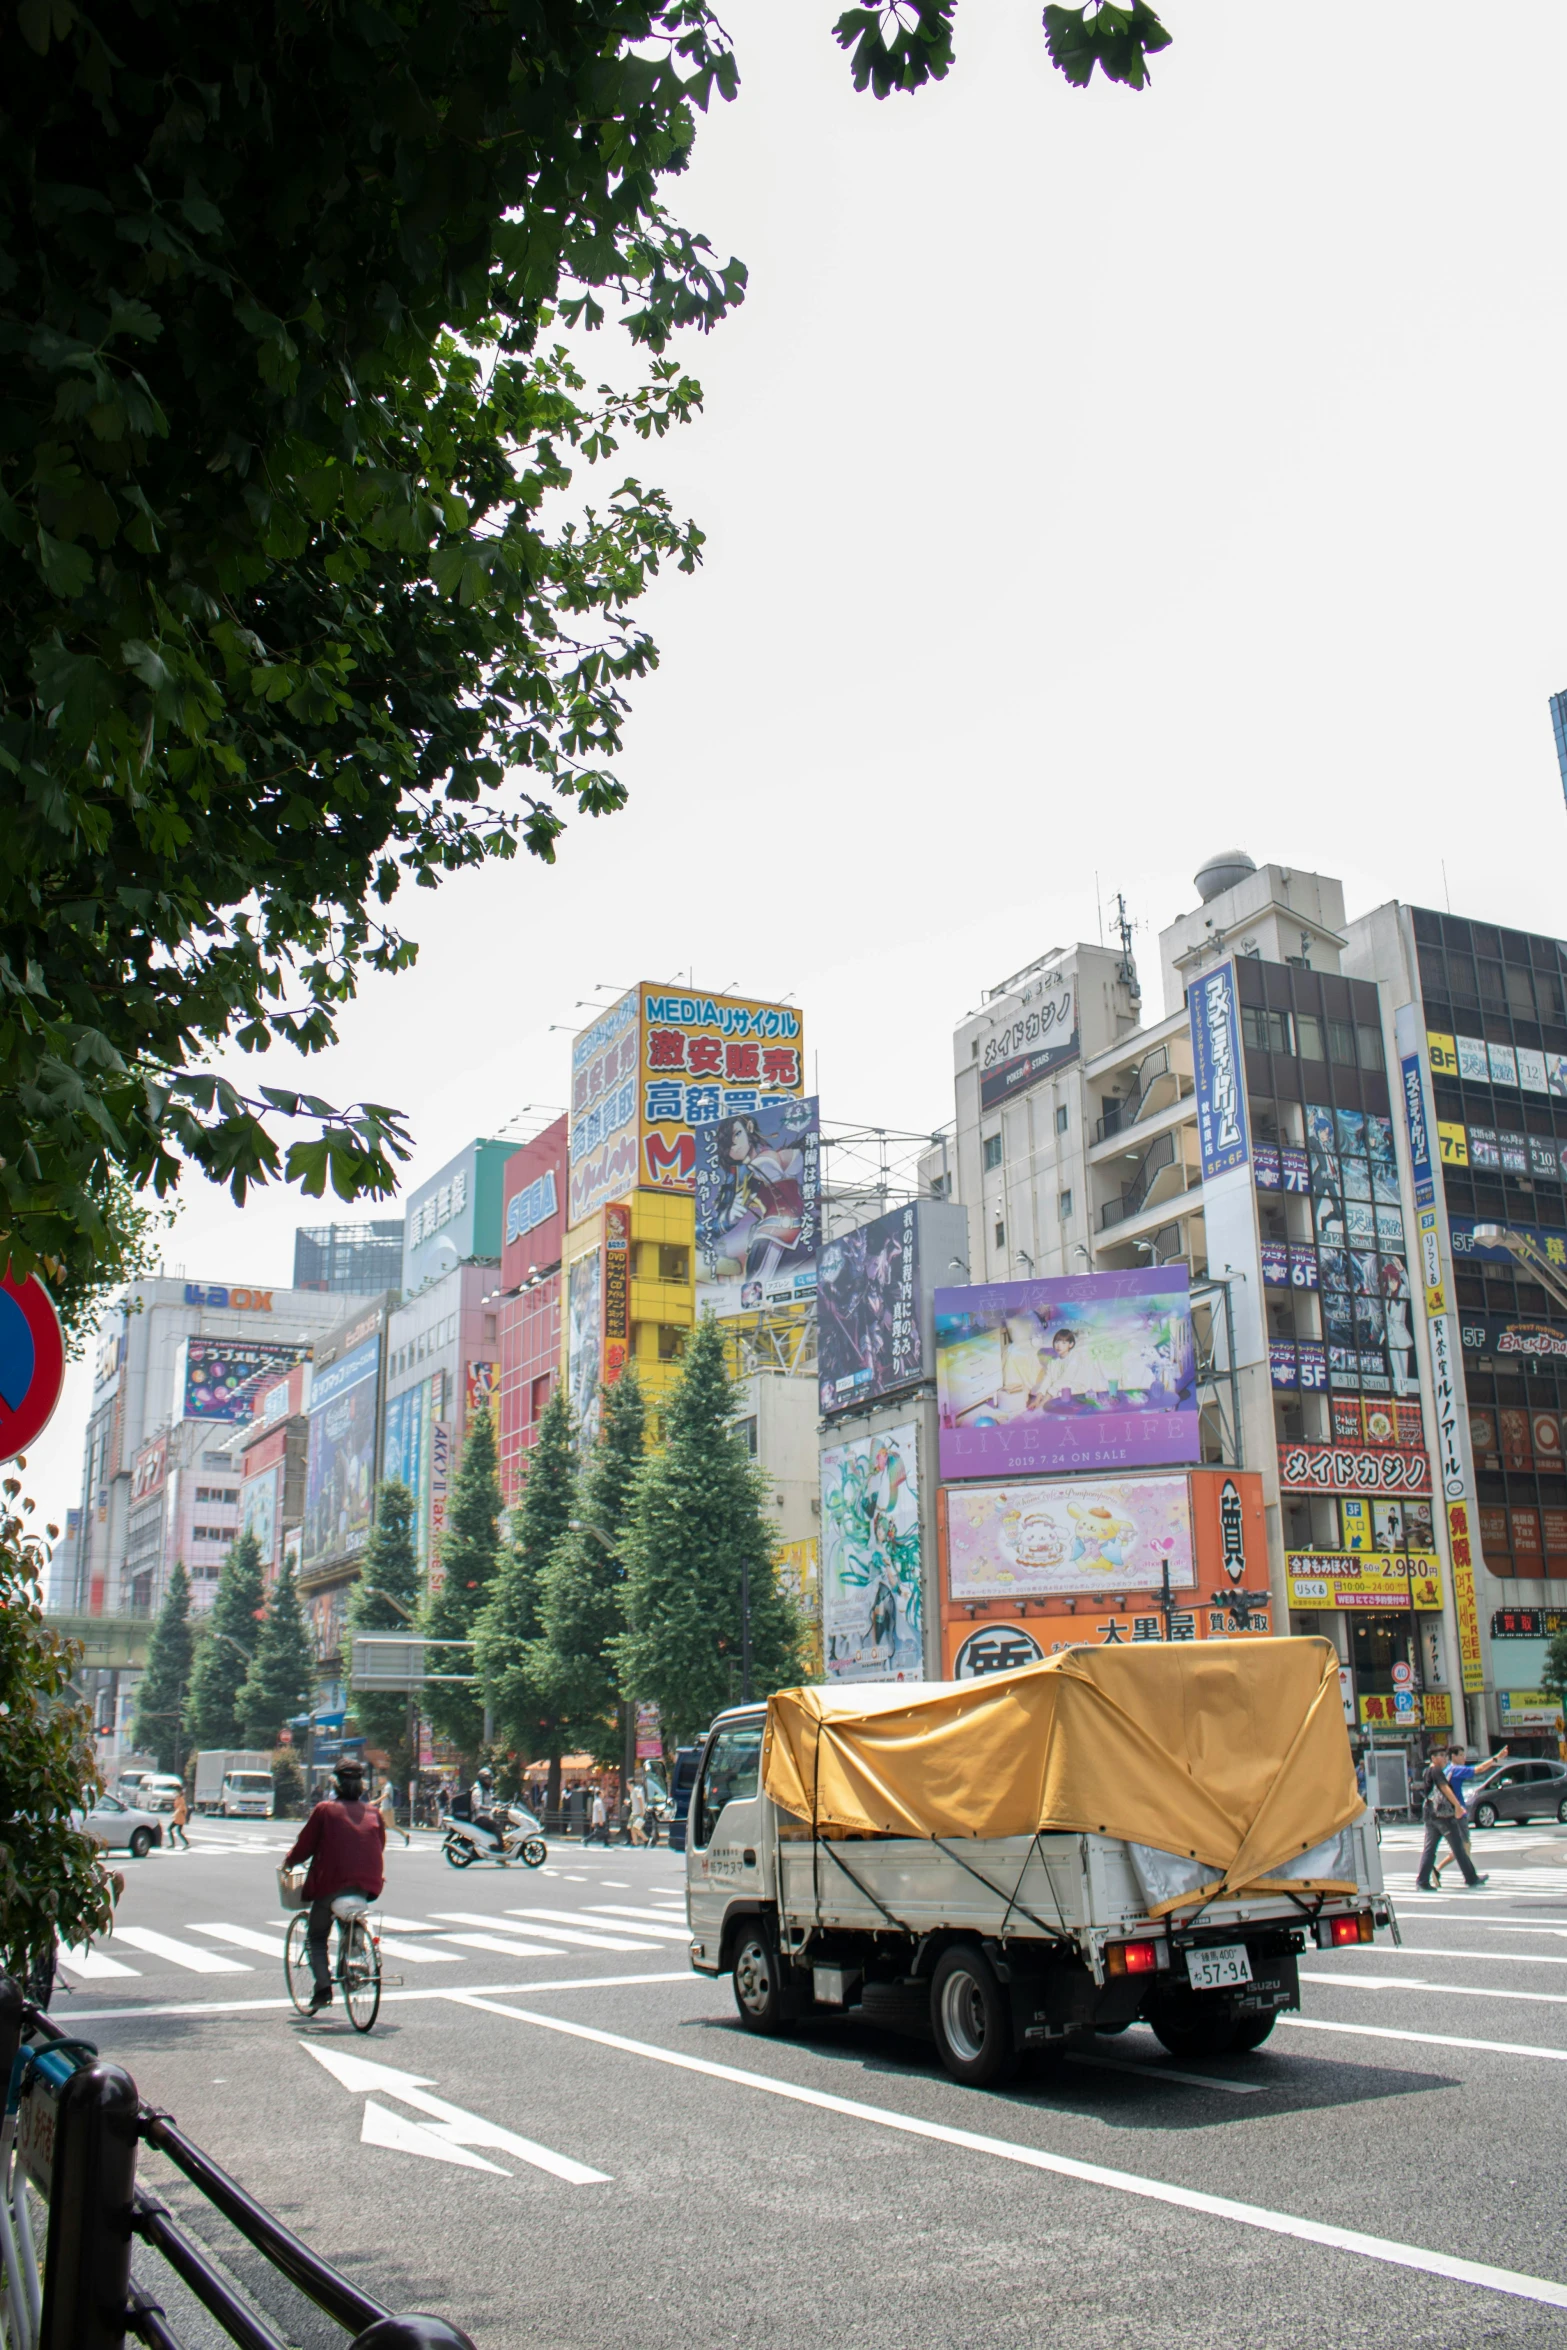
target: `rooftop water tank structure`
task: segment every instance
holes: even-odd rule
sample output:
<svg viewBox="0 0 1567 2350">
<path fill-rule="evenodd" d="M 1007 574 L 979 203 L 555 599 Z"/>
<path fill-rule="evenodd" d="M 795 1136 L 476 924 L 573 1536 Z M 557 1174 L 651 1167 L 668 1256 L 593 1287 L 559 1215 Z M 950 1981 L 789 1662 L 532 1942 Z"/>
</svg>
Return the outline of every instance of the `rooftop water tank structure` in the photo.
<svg viewBox="0 0 1567 2350">
<path fill-rule="evenodd" d="M 1218 854 L 1208 859 L 1194 876 L 1195 885 L 1204 904 L 1233 887 L 1257 870 L 1255 863 L 1246 853 L 1236 850 Z"/>
</svg>

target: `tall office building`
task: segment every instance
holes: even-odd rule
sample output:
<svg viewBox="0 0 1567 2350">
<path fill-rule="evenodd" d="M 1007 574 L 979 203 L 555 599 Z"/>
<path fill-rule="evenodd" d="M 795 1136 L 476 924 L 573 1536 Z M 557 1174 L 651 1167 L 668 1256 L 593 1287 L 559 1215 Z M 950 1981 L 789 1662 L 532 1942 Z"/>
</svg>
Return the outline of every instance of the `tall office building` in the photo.
<svg viewBox="0 0 1567 2350">
<path fill-rule="evenodd" d="M 297 1290 L 369 1296 L 401 1285 L 405 1221 L 400 1218 L 296 1228 L 293 1287 Z"/>
</svg>

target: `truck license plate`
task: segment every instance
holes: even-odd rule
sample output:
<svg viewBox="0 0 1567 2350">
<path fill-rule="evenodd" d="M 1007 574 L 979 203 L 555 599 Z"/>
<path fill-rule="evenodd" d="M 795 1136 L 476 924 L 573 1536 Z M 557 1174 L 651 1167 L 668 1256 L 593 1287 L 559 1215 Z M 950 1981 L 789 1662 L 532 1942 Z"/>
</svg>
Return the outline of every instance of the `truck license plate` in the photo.
<svg viewBox="0 0 1567 2350">
<path fill-rule="evenodd" d="M 1217 1989 L 1251 1982 L 1254 1978 L 1246 1945 L 1238 1944 L 1186 1951 L 1185 1956 L 1190 1987 L 1197 1990 Z"/>
</svg>

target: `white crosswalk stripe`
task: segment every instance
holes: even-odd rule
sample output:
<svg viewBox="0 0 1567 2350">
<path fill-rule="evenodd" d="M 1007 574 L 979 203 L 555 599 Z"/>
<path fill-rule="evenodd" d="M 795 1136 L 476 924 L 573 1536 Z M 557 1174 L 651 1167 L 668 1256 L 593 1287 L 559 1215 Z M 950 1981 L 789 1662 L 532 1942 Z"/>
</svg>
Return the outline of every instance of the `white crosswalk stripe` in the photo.
<svg viewBox="0 0 1567 2350">
<path fill-rule="evenodd" d="M 501 1953 L 509 1957 L 550 1957 L 558 1959 L 562 1956 L 559 1948 L 512 1939 L 502 1934 L 448 1931 L 444 1939 L 475 1949 Z"/>
<path fill-rule="evenodd" d="M 485 1913 L 455 1912 L 431 1913 L 459 1924 L 519 1935 L 534 1934 L 548 1942 L 558 1942 L 577 1947 L 624 1951 L 643 1950 L 653 1946 L 649 1943 L 540 1922 L 537 1913 L 517 1911 L 500 1917 Z M 552 1918 L 563 1914 L 551 1911 L 543 1914 Z M 513 1915 L 520 1921 L 514 1925 L 510 1922 Z"/>
<path fill-rule="evenodd" d="M 662 1939 L 683 1943 L 689 1939 L 689 1931 L 683 1923 L 670 1923 L 669 1913 L 642 1909 L 633 1909 L 627 1906 L 592 1904 L 594 1915 L 604 1914 L 615 1920 L 635 1921 L 638 1930 L 652 1932 Z"/>
<path fill-rule="evenodd" d="M 145 1928 L 117 1926 L 112 1938 L 116 1944 L 123 1943 L 154 1957 L 159 1957 L 178 1967 L 197 1973 L 222 1973 L 252 1970 L 242 1961 L 222 1956 L 191 1943 Z"/>
<path fill-rule="evenodd" d="M 141 1970 L 131 1967 L 90 1948 L 66 1945 L 60 1949 L 57 1964 L 66 1974 L 85 1980 L 139 1977 Z"/>
</svg>

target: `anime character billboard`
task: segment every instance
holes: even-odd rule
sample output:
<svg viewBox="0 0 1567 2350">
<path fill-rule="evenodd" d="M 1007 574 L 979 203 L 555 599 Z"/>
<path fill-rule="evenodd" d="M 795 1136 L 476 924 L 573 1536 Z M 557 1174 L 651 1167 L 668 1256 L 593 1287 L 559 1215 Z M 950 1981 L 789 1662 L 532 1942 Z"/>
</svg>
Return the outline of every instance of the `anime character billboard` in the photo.
<svg viewBox="0 0 1567 2350">
<path fill-rule="evenodd" d="M 920 1281 L 918 1216 L 912 1203 L 826 1244 L 820 1254 L 818 1297 L 818 1365 L 820 1408 L 824 1414 L 866 1404 L 926 1374 L 919 1307 Z"/>
<path fill-rule="evenodd" d="M 695 1224 L 698 1259 L 698 1308 L 723 1316 L 787 1304 L 816 1292 L 819 1225 L 819 1135 L 817 1099 L 768 1102 L 753 1113 L 740 1113 L 696 1130 Z"/>
<path fill-rule="evenodd" d="M 953 1479 L 1008 1472 L 1043 1473 L 1196 1463 L 1201 1455 L 1188 1271 L 1182 1265 L 936 1291 L 935 1316 L 941 1475 Z"/>
<path fill-rule="evenodd" d="M 312 1387 L 302 1567 L 307 1572 L 338 1559 L 355 1556 L 368 1543 L 374 1494 L 381 1342 L 376 1335 L 316 1374 Z"/>
<path fill-rule="evenodd" d="M 596 1246 L 577 1259 L 569 1269 L 567 1296 L 567 1380 L 569 1401 L 582 1443 L 591 1442 L 597 1432 L 602 1374 L 602 1251 Z"/>
<path fill-rule="evenodd" d="M 923 1672 L 923 1610 L 918 1492 L 918 1427 L 911 1423 L 824 1449 L 821 1455 L 822 1521 L 821 1548 L 822 1627 L 825 1673 L 830 1680 L 919 1679 Z"/>
<path fill-rule="evenodd" d="M 953 1602 L 1043 1596 L 1160 1590 L 1167 1569 L 1170 1588 L 1191 1588 L 1196 1580 L 1187 1477 L 1178 1475 L 1046 1484 L 953 1486 L 948 1493 L 948 1585 Z"/>
</svg>

